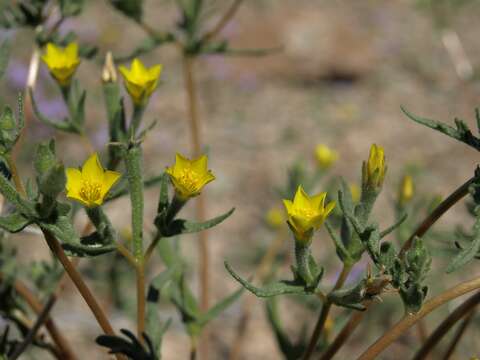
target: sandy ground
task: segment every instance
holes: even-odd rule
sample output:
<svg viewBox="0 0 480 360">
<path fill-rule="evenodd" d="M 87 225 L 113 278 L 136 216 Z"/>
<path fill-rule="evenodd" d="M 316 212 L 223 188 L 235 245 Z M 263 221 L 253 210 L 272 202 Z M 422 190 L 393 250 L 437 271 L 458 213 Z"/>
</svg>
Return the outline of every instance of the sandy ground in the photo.
<svg viewBox="0 0 480 360">
<path fill-rule="evenodd" d="M 390 203 L 405 167 L 413 165 L 427 170 L 418 179 L 417 190 L 446 195 L 473 174 L 477 155 L 473 150 L 440 134 L 410 122 L 400 111 L 401 104 L 415 113 L 446 121 L 458 116 L 474 126 L 474 109 L 478 104 L 479 82 L 459 79 L 430 17 L 416 9 L 409 0 L 379 1 L 264 0 L 248 1 L 224 33 L 238 48 L 283 47 L 283 51 L 262 58 L 204 57 L 195 65 L 200 97 L 203 141 L 208 147 L 210 166 L 218 177 L 205 193 L 208 199 L 208 215 L 213 216 L 233 206 L 237 209 L 233 217 L 209 233 L 211 247 L 213 298 L 219 299 L 238 286 L 224 271 L 223 262 L 227 258 L 246 275 L 253 270 L 242 264 L 240 254 L 246 254 L 273 241 L 273 236 L 262 224 L 264 211 L 281 202 L 273 189 L 286 181 L 286 169 L 297 159 L 313 163 L 312 152 L 317 143 L 325 143 L 339 150 L 340 158 L 332 172 L 351 181 L 360 181 L 360 165 L 373 141 L 384 146 L 389 166 L 386 189 L 377 208 L 378 221 L 383 225 L 391 221 L 391 211 L 383 211 Z M 180 59 L 175 49 L 164 47 L 143 58 L 149 64 L 164 63 L 163 80 L 148 109 L 146 119 L 159 119 L 159 125 L 145 140 L 145 168 L 147 174 L 156 174 L 173 161 L 174 152 L 190 152 Z M 83 41 L 99 44 L 101 51 L 111 50 L 118 54 L 125 53 L 142 38 L 142 32 L 118 14 L 111 14 L 100 1 L 82 17 L 68 25 L 78 30 Z M 87 359 L 106 358 L 91 341 L 99 329 L 74 289 L 69 289 L 54 311 L 60 325 Z M 106 134 L 103 109 L 96 98 L 101 98 L 99 65 L 87 62 L 79 68 L 79 77 L 90 92 L 87 108 L 89 135 L 100 151 L 104 149 Z M 262 302 L 257 301 L 254 308 L 244 352 L 244 359 L 279 359 L 280 355 L 265 320 Z M 353 358 L 401 314 L 391 310 L 395 301 L 387 301 L 368 317 L 365 326 L 354 335 L 351 342 L 337 359 Z M 473 64 L 480 64 L 480 49 L 477 36 L 479 6 L 462 9 L 452 21 L 452 28 L 457 31 Z M 211 359 L 225 359 L 242 309 L 239 302 L 214 323 Z M 164 359 L 187 359 L 188 340 L 173 309 L 164 308 L 161 315 L 174 317 L 174 324 L 165 337 Z M 87 155 L 80 144 L 65 135 L 56 135 L 65 163 L 77 166 Z M 325 232 L 321 232 L 314 245 L 320 261 L 329 264 L 326 288 L 339 268 L 339 263 L 329 260 L 334 251 Z M 147 2 L 147 22 L 160 29 L 172 24 L 175 14 L 170 8 L 165 11 L 152 0 Z M 381 359 L 397 359 L 410 354 L 417 341 L 413 332 L 392 347 Z M 294 307 L 284 312 L 290 332 L 296 335 L 309 314 Z M 128 221 L 127 200 L 120 200 L 107 208 L 115 224 L 121 227 Z M 45 256 L 46 249 L 37 237 L 28 236 L 17 242 L 20 248 L 37 250 L 28 252 L 28 258 Z M 474 340 L 479 331 L 473 328 L 458 349 L 465 358 L 480 351 L 478 343 Z M 53 134 L 36 122 L 31 124 L 27 146 Z M 194 236 L 186 236 L 181 240 L 184 251 L 196 265 L 197 249 Z M 442 281 L 434 283 L 430 293 L 435 293 L 461 278 L 469 278 L 471 273 L 452 276 L 442 276 Z M 57 96 L 48 77 L 43 71 L 38 84 L 52 101 Z M 460 204 L 440 225 L 456 223 L 466 217 Z M 29 46 L 14 49 L 16 67 L 28 61 Z M 133 326 L 127 318 L 113 312 L 114 327 Z M 147 222 L 153 218 L 156 202 L 147 202 Z M 25 149 L 23 172 L 29 172 L 28 153 Z M 8 86 L 15 90 L 15 79 L 10 74 Z M 28 35 L 22 32 L 14 36 L 27 41 Z M 157 196 L 157 190 L 148 191 L 148 198 Z M 437 321 L 431 319 L 426 325 L 432 328 Z M 468 267 L 468 273 L 479 267 L 475 264 Z M 441 274 L 441 261 L 435 268 Z"/>
</svg>

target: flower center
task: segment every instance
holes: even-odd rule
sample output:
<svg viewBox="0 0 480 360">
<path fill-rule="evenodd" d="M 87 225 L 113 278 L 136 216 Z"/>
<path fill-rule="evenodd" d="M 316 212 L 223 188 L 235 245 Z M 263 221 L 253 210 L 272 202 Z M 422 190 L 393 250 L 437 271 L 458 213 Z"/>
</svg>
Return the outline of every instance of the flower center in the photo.
<svg viewBox="0 0 480 360">
<path fill-rule="evenodd" d="M 314 217 L 315 215 L 315 213 L 312 208 L 302 208 L 298 209 L 297 207 L 296 212 L 298 215 L 307 219 L 310 219 Z"/>
<path fill-rule="evenodd" d="M 93 182 L 89 180 L 84 180 L 82 186 L 82 187 L 79 192 L 80 195 L 85 201 L 90 202 L 94 202 L 100 199 L 101 195 L 101 187 L 102 187 L 101 183 L 97 182 Z"/>
<path fill-rule="evenodd" d="M 192 192 L 194 192 L 197 190 L 199 181 L 200 179 L 198 175 L 198 174 L 191 170 L 187 169 L 186 169 L 181 172 L 181 173 L 179 177 L 179 180 L 185 188 Z"/>
</svg>

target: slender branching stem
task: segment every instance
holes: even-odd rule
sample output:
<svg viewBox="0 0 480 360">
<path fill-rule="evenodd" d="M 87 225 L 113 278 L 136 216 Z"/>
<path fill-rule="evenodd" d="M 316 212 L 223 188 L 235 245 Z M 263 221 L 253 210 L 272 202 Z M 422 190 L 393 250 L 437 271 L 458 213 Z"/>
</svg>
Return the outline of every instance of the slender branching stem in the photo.
<svg viewBox="0 0 480 360">
<path fill-rule="evenodd" d="M 15 162 L 10 154 L 9 154 L 5 156 L 5 157 L 12 176 L 13 181 L 16 189 L 21 195 L 25 196 L 26 194 L 21 178 L 20 178 L 18 170 Z"/>
<path fill-rule="evenodd" d="M 145 264 L 147 264 L 151 258 L 155 249 L 159 242 L 162 238 L 159 232 L 156 235 L 147 248 L 147 249 L 144 256 L 144 260 Z"/>
<path fill-rule="evenodd" d="M 308 360 L 312 355 L 314 351 L 322 333 L 331 308 L 332 303 L 328 300 L 323 304 L 321 312 L 310 340 L 305 353 L 302 358 L 304 360 Z M 332 290 L 332 292 L 342 287 L 348 276 L 352 267 L 348 264 L 344 264 L 341 272 Z"/>
<path fill-rule="evenodd" d="M 23 342 L 22 342 L 17 346 L 12 355 L 9 356 L 9 359 L 14 360 L 18 359 L 22 353 L 26 351 L 28 347 L 34 340 L 38 332 L 44 323 L 49 317 L 49 313 L 55 302 L 55 298 L 50 298 L 45 305 L 38 316 L 38 317 L 32 328 L 29 330 Z"/>
<path fill-rule="evenodd" d="M 400 251 L 399 256 L 403 257 L 405 253 L 412 245 L 415 237 L 422 237 L 436 222 L 445 213 L 465 196 L 468 194 L 469 186 L 477 179 L 474 177 L 472 177 L 463 184 L 457 189 L 449 196 L 436 207 L 435 209 L 419 226 L 405 243 Z"/>
<path fill-rule="evenodd" d="M 77 270 L 73 265 L 66 255 L 57 239 L 46 229 L 42 229 L 46 241 L 54 255 L 57 257 L 72 281 L 77 288 L 94 315 L 103 331 L 108 335 L 115 335 L 110 323 L 101 307 Z"/>
<path fill-rule="evenodd" d="M 344 326 L 334 340 L 320 358 L 320 360 L 328 360 L 332 359 L 353 333 L 363 319 L 365 315 L 367 310 L 363 311 L 354 311 L 347 323 Z M 368 309 L 370 302 L 364 302 L 364 306 Z"/>
<path fill-rule="evenodd" d="M 234 1 L 230 7 L 224 14 L 213 28 L 203 36 L 202 40 L 205 42 L 209 41 L 219 34 L 235 15 L 243 1 L 244 0 L 234 0 Z"/>
<path fill-rule="evenodd" d="M 445 354 L 442 359 L 445 360 L 449 360 L 451 356 L 454 352 L 463 335 L 473 319 L 475 315 L 476 311 L 474 308 L 471 312 L 466 315 L 464 319 L 460 325 L 451 342 Z"/>
<path fill-rule="evenodd" d="M 183 63 L 185 82 L 185 86 L 187 94 L 187 106 L 189 114 L 193 156 L 197 157 L 201 155 L 201 149 L 200 122 L 198 114 L 198 103 L 197 90 L 194 77 L 194 58 L 188 56 L 184 56 Z M 208 309 L 209 303 L 209 254 L 207 234 L 205 231 L 199 232 L 200 267 L 199 271 L 200 275 L 201 292 L 200 299 L 201 306 L 204 310 Z M 196 211 L 199 221 L 205 220 L 205 202 L 204 198 L 201 194 L 196 201 Z"/>
<path fill-rule="evenodd" d="M 454 325 L 460 320 L 470 313 L 480 302 L 480 292 L 477 292 L 455 309 L 449 316 L 444 319 L 426 340 L 413 358 L 413 360 L 418 360 L 425 359 L 426 357 L 432 350 L 443 338 Z"/>
<path fill-rule="evenodd" d="M 132 254 L 129 249 L 126 248 L 123 244 L 119 243 L 117 243 L 117 250 L 129 263 L 131 265 L 134 267 L 137 267 L 137 263 L 135 258 Z"/>
<path fill-rule="evenodd" d="M 401 336 L 406 331 L 424 317 L 442 305 L 460 296 L 480 288 L 480 277 L 459 284 L 445 291 L 426 302 L 420 310 L 420 311 L 414 314 L 407 314 L 385 333 L 360 356 L 357 360 L 367 360 L 374 359 L 393 342 Z"/>
<path fill-rule="evenodd" d="M 137 337 L 142 340 L 142 334 L 145 330 L 145 310 L 146 306 L 145 289 L 145 274 L 143 242 L 144 191 L 143 184 L 142 159 L 142 152 L 139 145 L 135 145 L 126 150 L 125 163 L 130 193 L 131 206 L 132 236 L 133 254 L 135 261 L 137 296 Z"/>
<path fill-rule="evenodd" d="M 54 321 L 50 316 L 45 319 L 45 326 L 52 339 L 55 344 L 62 359 L 71 360 L 75 360 L 76 358 L 70 345 L 59 329 Z M 31 291 L 23 282 L 18 279 L 16 279 L 13 285 L 16 291 L 25 301 L 32 310 L 39 316 L 43 308 L 42 304 Z M 1 283 L 4 277 L 0 272 L 0 281 Z"/>
</svg>

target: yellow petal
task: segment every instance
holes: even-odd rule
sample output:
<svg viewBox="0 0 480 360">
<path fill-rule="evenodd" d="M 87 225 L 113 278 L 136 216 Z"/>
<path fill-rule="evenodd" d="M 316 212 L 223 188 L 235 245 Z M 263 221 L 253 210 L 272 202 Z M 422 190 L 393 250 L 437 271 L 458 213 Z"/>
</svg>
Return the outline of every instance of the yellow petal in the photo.
<svg viewBox="0 0 480 360">
<path fill-rule="evenodd" d="M 293 204 L 294 202 L 295 207 L 302 208 L 310 208 L 311 206 L 310 198 L 309 197 L 306 193 L 301 185 L 298 188 L 294 198 Z"/>
<path fill-rule="evenodd" d="M 65 53 L 69 59 L 73 60 L 77 59 L 78 55 L 78 44 L 74 42 L 70 43 L 69 43 L 65 49 Z"/>
<path fill-rule="evenodd" d="M 128 80 L 130 76 L 130 70 L 124 66 L 122 65 L 118 67 L 119 71 L 124 78 L 124 79 L 128 81 Z"/>
<path fill-rule="evenodd" d="M 121 173 L 114 171 L 107 170 L 104 174 L 104 178 L 102 184 L 102 199 L 106 194 L 120 178 L 121 177 Z"/>
<path fill-rule="evenodd" d="M 289 215 L 292 213 L 293 204 L 291 200 L 284 199 L 283 202 L 284 205 L 286 210 Z"/>
<path fill-rule="evenodd" d="M 325 208 L 324 215 L 325 219 L 335 207 L 336 206 L 336 202 L 334 201 L 330 201 L 332 202 L 329 202 Z"/>
<path fill-rule="evenodd" d="M 199 174 L 201 174 L 207 172 L 208 163 L 208 159 L 206 155 L 203 155 L 197 159 L 192 161 L 192 168 Z"/>
<path fill-rule="evenodd" d="M 319 210 L 319 209 L 323 210 L 324 206 L 325 199 L 327 194 L 326 192 L 322 192 L 312 197 L 311 200 L 312 205 L 315 210 Z"/>
<path fill-rule="evenodd" d="M 82 176 L 81 171 L 76 168 L 67 168 L 66 171 L 66 175 L 67 179 L 66 186 L 67 191 L 73 193 L 78 193 L 80 189 L 82 186 Z"/>
<path fill-rule="evenodd" d="M 84 164 L 82 168 L 82 176 L 84 180 L 94 181 L 101 182 L 104 176 L 104 170 L 101 164 L 97 153 L 93 153 Z"/>
<path fill-rule="evenodd" d="M 148 70 L 149 75 L 151 79 L 156 79 L 156 80 L 160 77 L 162 70 L 163 66 L 159 64 L 152 67 Z"/>
</svg>

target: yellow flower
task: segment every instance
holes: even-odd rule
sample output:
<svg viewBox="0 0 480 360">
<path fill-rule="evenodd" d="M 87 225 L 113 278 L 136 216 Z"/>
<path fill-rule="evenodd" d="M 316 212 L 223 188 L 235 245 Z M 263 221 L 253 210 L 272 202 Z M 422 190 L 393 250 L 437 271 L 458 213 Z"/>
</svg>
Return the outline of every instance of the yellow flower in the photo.
<svg viewBox="0 0 480 360">
<path fill-rule="evenodd" d="M 351 183 L 349 187 L 351 192 L 352 200 L 354 203 L 358 203 L 360 200 L 361 195 L 361 191 L 358 185 Z"/>
<path fill-rule="evenodd" d="M 411 200 L 414 194 L 414 186 L 412 177 L 409 175 L 405 175 L 402 180 L 400 187 L 399 196 L 399 200 L 400 204 L 404 205 L 405 204 Z"/>
<path fill-rule="evenodd" d="M 133 59 L 130 70 L 124 66 L 120 66 L 119 70 L 123 77 L 126 88 L 134 103 L 138 105 L 144 105 L 147 101 L 158 85 L 158 81 L 162 71 L 162 65 L 157 65 L 147 68 L 144 65 L 139 59 Z"/>
<path fill-rule="evenodd" d="M 198 196 L 204 186 L 215 179 L 215 177 L 212 172 L 208 169 L 208 159 L 206 155 L 203 155 L 197 159 L 191 161 L 177 152 L 175 163 L 173 167 L 167 167 L 166 172 L 169 176 L 176 190 L 177 194 L 181 199 L 186 200 L 191 197 Z"/>
<path fill-rule="evenodd" d="M 113 185 L 117 182 L 121 175 L 120 173 L 108 170 L 104 170 L 99 160 L 97 153 L 93 153 L 84 164 L 81 170 L 74 168 L 67 168 L 66 171 L 67 181 L 66 185 L 67 195 L 68 198 L 75 200 L 88 207 L 94 207 L 102 204 L 106 195 Z"/>
<path fill-rule="evenodd" d="M 322 225 L 329 214 L 335 206 L 334 200 L 325 206 L 326 191 L 311 197 L 303 190 L 302 186 L 299 186 L 292 203 L 292 200 L 282 200 L 288 213 L 288 222 L 297 240 L 303 242 L 308 242 L 313 234 L 313 231 L 318 229 Z"/>
<path fill-rule="evenodd" d="M 334 150 L 323 144 L 318 144 L 315 150 L 315 154 L 319 167 L 323 169 L 329 168 L 338 158 L 338 153 Z"/>
<path fill-rule="evenodd" d="M 60 85 L 66 86 L 70 83 L 71 79 L 80 63 L 80 60 L 78 56 L 78 44 L 72 41 L 66 48 L 59 47 L 52 43 L 48 43 L 46 47 L 46 52 L 42 57 L 42 59 L 48 67 L 52 76 L 57 80 Z"/>
<path fill-rule="evenodd" d="M 267 224 L 273 228 L 277 228 L 285 224 L 286 219 L 284 211 L 278 208 L 274 207 L 269 210 L 266 215 L 266 220 Z"/>
<path fill-rule="evenodd" d="M 382 186 L 384 179 L 386 170 L 384 150 L 383 147 L 373 144 L 370 149 L 369 158 L 366 165 L 366 169 L 364 171 L 364 183 L 370 187 L 376 189 Z"/>
</svg>

